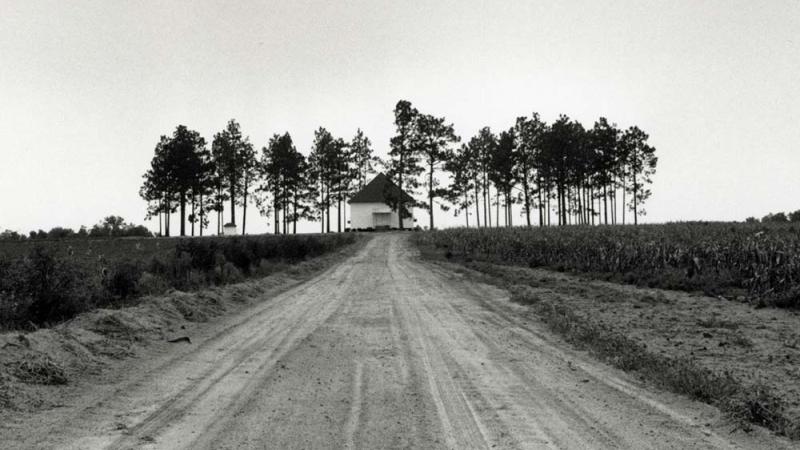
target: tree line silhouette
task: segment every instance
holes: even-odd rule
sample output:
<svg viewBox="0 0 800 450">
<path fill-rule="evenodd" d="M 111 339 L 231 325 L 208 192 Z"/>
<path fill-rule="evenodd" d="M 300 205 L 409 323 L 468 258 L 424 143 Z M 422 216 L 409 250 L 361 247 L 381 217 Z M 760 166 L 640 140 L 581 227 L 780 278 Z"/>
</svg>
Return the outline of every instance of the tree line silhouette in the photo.
<svg viewBox="0 0 800 450">
<path fill-rule="evenodd" d="M 85 226 L 81 226 L 77 231 L 68 227 L 59 226 L 53 227 L 48 232 L 41 229 L 37 230 L 31 230 L 28 235 L 25 235 L 13 230 L 6 229 L 0 233 L 0 242 L 9 241 L 73 239 L 86 238 L 129 237 L 152 237 L 153 235 L 149 229 L 145 226 L 126 222 L 121 216 L 111 215 L 104 218 L 98 223 L 89 228 Z"/>
<path fill-rule="evenodd" d="M 519 117 L 511 127 L 496 134 L 487 126 L 463 144 L 445 118 L 419 112 L 410 102 L 401 99 L 394 108 L 395 129 L 385 161 L 375 157 L 370 139 L 359 129 L 349 142 L 337 137 L 321 126 L 317 131 L 308 157 L 297 150 L 289 133 L 275 134 L 258 154 L 235 120 L 213 136 L 210 148 L 199 133 L 179 124 L 171 136 L 161 136 L 139 194 L 148 202 L 147 218 L 159 217 L 159 234 L 169 236 L 171 214 L 180 213 L 180 235 L 187 235 L 187 221 L 194 237 L 196 224 L 201 236 L 210 223 L 210 216 L 216 212 L 216 233 L 222 233 L 226 206 L 230 215 L 229 224 L 236 225 L 236 207 L 242 207 L 241 229 L 246 233 L 247 205 L 253 202 L 261 215 L 272 218 L 275 233 L 296 233 L 298 220 L 318 221 L 322 232 L 331 232 L 332 219 L 339 233 L 343 228 L 342 206 L 369 181 L 369 176 L 380 165 L 394 185 L 413 196 L 423 188 L 425 201 L 419 202 L 386 191 L 387 202 L 399 212 L 398 228 L 403 229 L 402 219 L 415 207 L 428 209 L 430 229 L 435 228 L 434 213 L 437 205 L 444 210 L 453 209 L 456 215 L 464 214 L 467 227 L 473 206 L 476 227 L 513 226 L 513 205 L 519 204 L 526 225 L 612 224 L 627 223 L 626 211 L 631 211 L 634 225 L 645 212 L 641 205 L 652 195 L 649 188 L 658 160 L 645 132 L 634 126 L 623 131 L 601 116 L 590 129 L 564 115 L 547 125 L 536 112 L 529 117 Z M 336 208 L 336 218 L 331 217 L 332 206 Z"/>
<path fill-rule="evenodd" d="M 360 129 L 349 143 L 334 136 L 324 128 L 316 129 L 312 151 L 308 158 L 297 150 L 289 133 L 275 134 L 258 154 L 235 120 L 230 120 L 225 129 L 214 135 L 210 149 L 199 133 L 179 124 L 171 136 L 161 136 L 140 190 L 140 196 L 148 202 L 147 219 L 159 216 L 159 234 L 169 236 L 171 214 L 178 212 L 180 217 L 180 236 L 187 235 L 186 224 L 190 224 L 190 233 L 194 237 L 196 224 L 201 237 L 210 223 L 210 215 L 216 212 L 216 231 L 220 235 L 225 224 L 236 225 L 236 207 L 242 206 L 241 229 L 246 234 L 247 206 L 253 201 L 262 215 L 273 219 L 275 233 L 296 232 L 297 221 L 302 219 L 320 221 L 324 232 L 331 232 L 330 209 L 334 205 L 338 208 L 337 231 L 342 231 L 342 203 L 352 194 L 363 187 L 377 159 L 373 155 L 372 144 Z M 226 206 L 230 215 L 229 222 L 223 223 Z"/>
</svg>

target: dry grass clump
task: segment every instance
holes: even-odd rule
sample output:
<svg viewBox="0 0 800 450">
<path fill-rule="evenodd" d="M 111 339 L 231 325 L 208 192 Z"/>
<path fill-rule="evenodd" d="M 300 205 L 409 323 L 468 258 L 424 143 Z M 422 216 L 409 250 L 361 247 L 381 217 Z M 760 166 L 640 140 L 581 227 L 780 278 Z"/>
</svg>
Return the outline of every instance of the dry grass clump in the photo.
<svg viewBox="0 0 800 450">
<path fill-rule="evenodd" d="M 723 329 L 734 330 L 738 329 L 740 324 L 732 321 L 729 321 L 713 317 L 706 319 L 698 319 L 696 324 L 700 327 L 705 328 L 718 328 Z"/>
<path fill-rule="evenodd" d="M 64 369 L 55 362 L 47 355 L 26 353 L 22 359 L 16 364 L 13 373 L 19 381 L 32 384 L 53 385 L 61 385 L 66 384 L 68 380 Z"/>
</svg>

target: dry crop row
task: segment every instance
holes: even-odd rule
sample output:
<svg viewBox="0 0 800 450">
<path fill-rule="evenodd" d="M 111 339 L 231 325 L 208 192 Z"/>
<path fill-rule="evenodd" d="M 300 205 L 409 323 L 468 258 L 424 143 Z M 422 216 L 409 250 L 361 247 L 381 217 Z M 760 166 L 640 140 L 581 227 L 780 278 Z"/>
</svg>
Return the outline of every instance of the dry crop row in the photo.
<svg viewBox="0 0 800 450">
<path fill-rule="evenodd" d="M 602 278 L 655 287 L 705 292 L 710 295 L 730 296 L 764 305 L 800 308 L 800 229 L 793 225 L 778 225 L 688 222 L 657 225 L 585 227 L 509 228 L 458 228 L 421 234 L 418 239 L 422 243 L 442 249 L 450 256 L 589 274 Z"/>
</svg>

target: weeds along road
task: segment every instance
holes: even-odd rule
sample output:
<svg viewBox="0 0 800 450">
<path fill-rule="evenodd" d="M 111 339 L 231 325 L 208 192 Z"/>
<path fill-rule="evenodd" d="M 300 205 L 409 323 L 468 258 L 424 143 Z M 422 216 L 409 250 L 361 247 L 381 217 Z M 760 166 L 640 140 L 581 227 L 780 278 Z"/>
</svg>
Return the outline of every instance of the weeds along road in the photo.
<svg viewBox="0 0 800 450">
<path fill-rule="evenodd" d="M 305 283 L 213 325 L 206 337 L 193 337 L 192 350 L 154 366 L 143 363 L 109 388 L 83 394 L 80 401 L 43 415 L 20 445 L 67 448 L 181 448 L 204 449 L 247 448 L 632 448 L 776 448 L 778 441 L 757 443 L 752 437 L 728 434 L 717 410 L 669 395 L 649 393 L 625 375 L 570 349 L 527 317 L 522 306 L 511 304 L 505 291 L 474 282 L 419 259 L 405 234 L 378 234 L 357 254 Z"/>
</svg>

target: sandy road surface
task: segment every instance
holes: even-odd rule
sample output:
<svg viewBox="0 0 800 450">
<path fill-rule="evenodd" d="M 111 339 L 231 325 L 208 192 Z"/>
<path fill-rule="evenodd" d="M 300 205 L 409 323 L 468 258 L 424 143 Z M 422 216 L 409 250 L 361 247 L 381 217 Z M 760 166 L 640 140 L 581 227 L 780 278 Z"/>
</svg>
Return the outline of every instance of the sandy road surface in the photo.
<svg viewBox="0 0 800 450">
<path fill-rule="evenodd" d="M 728 433 L 716 410 L 669 395 L 649 393 L 621 373 L 569 349 L 527 317 L 523 307 L 509 303 L 504 292 L 418 260 L 405 234 L 379 234 L 358 254 L 305 283 L 212 326 L 204 336 L 196 336 L 190 350 L 152 364 L 142 361 L 117 383 L 88 390 L 73 403 L 41 414 L 20 425 L 5 444 L 24 447 L 98 448 L 458 448 L 774 448 L 784 445 L 780 441 Z"/>
</svg>

